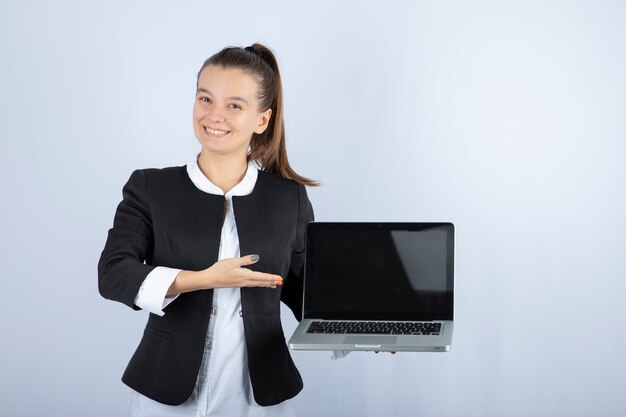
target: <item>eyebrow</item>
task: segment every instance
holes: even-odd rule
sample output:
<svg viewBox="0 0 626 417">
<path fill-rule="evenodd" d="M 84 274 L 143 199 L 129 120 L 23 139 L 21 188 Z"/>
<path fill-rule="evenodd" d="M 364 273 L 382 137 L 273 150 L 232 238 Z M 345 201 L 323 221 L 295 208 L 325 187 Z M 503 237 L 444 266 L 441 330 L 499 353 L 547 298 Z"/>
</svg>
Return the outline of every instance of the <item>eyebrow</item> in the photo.
<svg viewBox="0 0 626 417">
<path fill-rule="evenodd" d="M 245 98 L 238 96 L 233 96 L 225 98 L 228 100 L 240 101 L 248 105 L 249 104 L 247 100 Z M 203 88 L 199 88 L 198 87 L 196 95 L 197 94 L 201 92 L 211 95 L 214 95 L 208 90 Z"/>
</svg>

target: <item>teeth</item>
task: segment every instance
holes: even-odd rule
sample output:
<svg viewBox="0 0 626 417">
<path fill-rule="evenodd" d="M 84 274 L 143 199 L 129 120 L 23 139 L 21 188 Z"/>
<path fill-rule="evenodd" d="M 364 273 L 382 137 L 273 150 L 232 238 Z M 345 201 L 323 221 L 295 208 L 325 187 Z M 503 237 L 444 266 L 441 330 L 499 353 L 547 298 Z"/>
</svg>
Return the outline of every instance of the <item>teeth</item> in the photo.
<svg viewBox="0 0 626 417">
<path fill-rule="evenodd" d="M 225 131 L 217 130 L 206 127 L 205 126 L 205 130 L 209 133 L 215 135 L 224 135 L 228 133 L 229 133 L 229 131 Z"/>
</svg>

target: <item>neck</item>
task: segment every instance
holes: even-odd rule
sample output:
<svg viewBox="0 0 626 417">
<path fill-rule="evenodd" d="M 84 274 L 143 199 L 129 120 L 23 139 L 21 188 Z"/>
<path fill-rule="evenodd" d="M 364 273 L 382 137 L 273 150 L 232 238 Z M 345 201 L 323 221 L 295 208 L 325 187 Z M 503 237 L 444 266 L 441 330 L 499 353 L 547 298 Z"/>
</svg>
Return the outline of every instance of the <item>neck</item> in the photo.
<svg viewBox="0 0 626 417">
<path fill-rule="evenodd" d="M 203 148 L 198 159 L 198 165 L 202 173 L 214 184 L 226 193 L 241 181 L 244 177 L 246 173 L 248 163 L 245 155 L 243 157 L 224 156 L 207 153 Z"/>
</svg>

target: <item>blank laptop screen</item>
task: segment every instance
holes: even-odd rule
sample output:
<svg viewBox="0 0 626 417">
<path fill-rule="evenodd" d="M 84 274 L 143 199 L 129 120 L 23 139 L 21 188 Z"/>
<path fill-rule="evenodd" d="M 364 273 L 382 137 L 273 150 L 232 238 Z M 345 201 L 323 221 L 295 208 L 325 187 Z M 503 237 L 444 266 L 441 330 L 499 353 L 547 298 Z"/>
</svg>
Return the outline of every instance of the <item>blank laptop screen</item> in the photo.
<svg viewBox="0 0 626 417">
<path fill-rule="evenodd" d="M 311 223 L 307 227 L 307 240 L 304 303 L 304 317 L 342 320 L 453 320 L 454 225 L 449 223 Z"/>
</svg>

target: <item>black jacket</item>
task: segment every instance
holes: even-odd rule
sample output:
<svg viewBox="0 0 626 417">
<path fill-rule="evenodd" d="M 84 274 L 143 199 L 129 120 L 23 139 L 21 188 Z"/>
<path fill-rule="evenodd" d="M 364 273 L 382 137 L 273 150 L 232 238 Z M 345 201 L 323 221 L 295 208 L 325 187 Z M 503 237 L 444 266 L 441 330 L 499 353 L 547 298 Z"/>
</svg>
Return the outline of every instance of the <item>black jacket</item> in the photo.
<svg viewBox="0 0 626 417">
<path fill-rule="evenodd" d="M 284 285 L 275 289 L 254 287 L 241 288 L 241 301 L 250 376 L 256 402 L 260 405 L 273 405 L 295 396 L 302 388 L 302 381 L 287 348 L 280 320 L 280 301 L 284 301 L 301 320 L 305 227 L 313 219 L 313 211 L 303 185 L 260 170 L 255 187 L 250 196 L 233 196 L 233 206 L 238 232 L 241 255 L 258 254 L 260 259 L 251 269 L 283 276 Z M 98 265 L 99 289 L 103 297 L 121 302 L 135 309 L 134 300 L 145 277 L 156 265 L 191 270 L 205 269 L 217 261 L 225 200 L 223 196 L 203 192 L 195 186 L 183 166 L 160 169 L 135 170 L 123 189 L 123 199 L 118 208 Z M 146 396 L 164 404 L 177 405 L 187 400 L 193 391 L 201 364 L 212 304 L 213 289 L 182 294 L 164 309 L 165 316 L 150 315 L 141 341 L 127 367 L 122 379 L 125 384 Z"/>
</svg>

